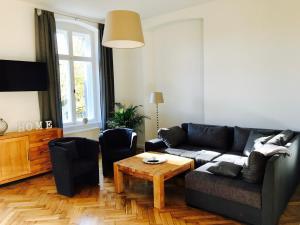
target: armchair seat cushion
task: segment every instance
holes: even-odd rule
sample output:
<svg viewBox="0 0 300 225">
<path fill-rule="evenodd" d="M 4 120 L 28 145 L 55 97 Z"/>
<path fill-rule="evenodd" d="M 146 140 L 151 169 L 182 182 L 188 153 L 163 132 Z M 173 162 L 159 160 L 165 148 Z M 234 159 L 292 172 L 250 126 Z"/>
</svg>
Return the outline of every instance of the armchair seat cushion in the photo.
<svg viewBox="0 0 300 225">
<path fill-rule="evenodd" d="M 261 195 L 261 185 L 254 184 L 250 184 L 246 182 L 241 179 L 231 178 L 223 176 L 217 176 L 211 173 L 206 170 L 210 167 L 215 165 L 217 163 L 211 162 L 206 164 L 187 174 L 185 178 L 186 188 L 217 197 L 247 205 L 256 208 L 260 209 L 262 200 Z"/>
</svg>

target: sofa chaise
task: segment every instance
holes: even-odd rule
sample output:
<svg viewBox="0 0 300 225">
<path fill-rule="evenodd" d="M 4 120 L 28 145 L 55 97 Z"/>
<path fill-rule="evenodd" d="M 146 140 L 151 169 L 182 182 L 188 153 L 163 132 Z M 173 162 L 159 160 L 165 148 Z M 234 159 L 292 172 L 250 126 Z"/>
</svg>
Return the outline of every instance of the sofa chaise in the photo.
<svg viewBox="0 0 300 225">
<path fill-rule="evenodd" d="M 185 137 L 177 143 L 175 147 L 168 147 L 165 140 L 159 138 L 151 140 L 145 142 L 145 150 L 163 152 L 195 159 L 196 169 L 186 174 L 185 179 L 185 191 L 186 201 L 188 205 L 216 213 L 250 224 L 273 225 L 277 223 L 297 185 L 299 180 L 300 170 L 300 137 L 298 133 L 294 132 L 284 145 L 289 150 L 289 156 L 286 154 L 275 154 L 267 158 L 264 174 L 261 183 L 250 183 L 244 180 L 241 176 L 233 178 L 225 176 L 218 176 L 208 171 L 208 168 L 216 162 L 227 162 L 242 166 L 246 166 L 250 152 L 248 144 L 251 135 L 258 133 L 266 135 L 277 134 L 281 132 L 280 130 L 260 129 L 231 127 L 185 123 L 180 128 L 184 133 Z M 172 138 L 176 137 L 176 133 Z"/>
</svg>

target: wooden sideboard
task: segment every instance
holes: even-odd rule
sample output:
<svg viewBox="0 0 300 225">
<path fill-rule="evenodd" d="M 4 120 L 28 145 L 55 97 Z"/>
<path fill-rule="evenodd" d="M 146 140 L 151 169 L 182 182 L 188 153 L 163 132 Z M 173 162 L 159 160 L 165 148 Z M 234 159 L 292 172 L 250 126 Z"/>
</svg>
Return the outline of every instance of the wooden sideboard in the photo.
<svg viewBox="0 0 300 225">
<path fill-rule="evenodd" d="M 51 171 L 51 164 L 50 155 L 48 147 L 48 142 L 53 139 L 58 138 L 63 136 L 62 129 L 56 128 L 49 129 L 44 129 L 25 132 L 14 132 L 8 133 L 0 137 L 0 185 L 35 175 Z"/>
</svg>

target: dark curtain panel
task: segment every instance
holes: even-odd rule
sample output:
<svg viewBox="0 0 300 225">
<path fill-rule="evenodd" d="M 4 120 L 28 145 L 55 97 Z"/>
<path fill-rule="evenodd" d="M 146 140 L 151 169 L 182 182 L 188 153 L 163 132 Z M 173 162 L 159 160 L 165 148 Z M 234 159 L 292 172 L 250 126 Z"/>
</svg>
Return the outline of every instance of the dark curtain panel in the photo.
<svg viewBox="0 0 300 225">
<path fill-rule="evenodd" d="M 103 130 L 107 128 L 107 123 L 106 123 L 111 114 L 113 113 L 114 109 L 115 102 L 114 87 L 114 80 L 113 57 L 113 52 L 111 48 L 104 47 L 102 44 L 103 35 L 104 29 L 104 24 L 99 24 L 99 54 L 100 62 L 99 66 L 100 70 L 100 95 L 101 117 L 101 129 L 104 129 Z"/>
<path fill-rule="evenodd" d="M 54 16 L 53 12 L 44 11 L 44 10 L 35 9 L 35 21 L 36 29 L 35 27 L 36 37 L 36 57 L 37 61 L 42 62 L 46 62 L 48 67 L 48 91 L 39 92 L 39 103 L 41 120 L 52 120 L 54 128 L 55 127 L 63 128 L 60 96 L 60 87 L 59 64 L 58 51 L 57 47 L 56 34 L 56 25 Z"/>
</svg>

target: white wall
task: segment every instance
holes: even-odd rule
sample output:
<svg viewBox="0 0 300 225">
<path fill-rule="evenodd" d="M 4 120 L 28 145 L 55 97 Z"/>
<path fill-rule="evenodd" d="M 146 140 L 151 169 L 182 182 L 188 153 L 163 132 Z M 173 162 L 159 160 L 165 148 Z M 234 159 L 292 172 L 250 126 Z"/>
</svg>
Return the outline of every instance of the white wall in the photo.
<svg viewBox="0 0 300 225">
<path fill-rule="evenodd" d="M 203 50 L 202 41 L 202 20 L 186 20 L 184 21 L 178 21 L 161 25 L 153 28 L 147 32 L 148 40 L 147 45 L 144 50 L 143 64 L 147 67 L 152 67 L 151 70 L 144 71 L 145 81 L 144 96 L 145 112 L 151 116 L 152 120 L 146 122 L 146 138 L 150 138 L 156 135 L 156 122 L 155 105 L 149 103 L 149 94 L 153 91 L 163 91 L 165 103 L 159 105 L 159 118 L 161 127 L 168 127 L 188 121 L 202 123 L 204 117 L 203 98 L 203 68 L 202 64 L 203 60 L 202 54 Z M 147 83 L 151 85 L 147 88 Z"/>
<path fill-rule="evenodd" d="M 299 12 L 300 0 L 216 0 L 208 3 L 185 9 L 143 21 L 144 29 L 147 33 L 154 28 L 165 24 L 192 19 L 203 19 L 204 65 L 204 123 L 221 124 L 269 128 L 288 128 L 300 131 L 300 122 L 299 118 L 300 112 L 299 96 L 300 92 L 299 86 L 300 80 L 300 16 Z M 155 70 L 153 66 L 144 67 L 142 76 Z M 160 80 L 154 75 L 148 83 L 155 83 Z M 182 104 L 178 103 L 173 109 L 175 113 L 182 113 L 177 110 Z M 174 55 L 170 55 L 164 59 L 166 63 Z M 126 55 L 126 60 L 130 62 L 130 55 Z M 183 28 L 178 25 L 178 32 Z M 180 50 L 173 54 L 181 54 Z M 146 45 L 152 45 L 150 40 Z M 153 52 L 156 48 L 151 46 Z M 135 74 L 136 78 L 141 74 Z M 145 52 L 145 48 L 140 51 Z M 187 118 L 187 122 L 192 120 Z"/>
<path fill-rule="evenodd" d="M 0 59 L 16 60 L 35 61 L 35 49 L 34 26 L 34 14 L 33 7 L 21 2 L 0 0 L 0 17 Z M 9 126 L 9 130 L 17 130 L 17 121 L 39 120 L 40 117 L 39 112 L 38 99 L 37 92 L 0 92 L 0 117 L 7 121 Z"/>
<path fill-rule="evenodd" d="M 203 102 L 203 68 L 202 64 L 203 60 L 202 55 L 202 21 L 199 19 L 174 22 L 157 26 L 145 32 L 146 43 L 146 47 L 142 49 L 130 50 L 115 50 L 114 55 L 115 64 L 116 94 L 116 100 L 133 104 L 142 104 L 144 107 L 144 113 L 152 118 L 145 121 L 146 131 L 145 135 L 147 139 L 156 136 L 156 109 L 155 105 L 149 103 L 149 96 L 152 91 L 162 91 L 165 99 L 165 104 L 159 105 L 160 113 L 159 117 L 161 122 L 161 127 L 168 127 L 186 121 L 203 122 L 204 113 Z M 145 140 L 140 138 L 141 142 Z"/>
</svg>

